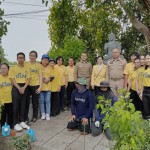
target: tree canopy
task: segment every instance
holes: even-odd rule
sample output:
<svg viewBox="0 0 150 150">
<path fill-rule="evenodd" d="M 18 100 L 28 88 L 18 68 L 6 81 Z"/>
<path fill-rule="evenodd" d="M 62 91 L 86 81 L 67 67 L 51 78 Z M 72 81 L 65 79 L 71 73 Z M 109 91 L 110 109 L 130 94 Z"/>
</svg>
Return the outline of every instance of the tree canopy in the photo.
<svg viewBox="0 0 150 150">
<path fill-rule="evenodd" d="M 65 40 L 66 36 L 74 36 L 81 40 L 85 43 L 86 47 L 86 51 L 90 54 L 94 56 L 95 52 L 102 55 L 104 54 L 104 45 L 108 40 L 108 34 L 112 32 L 116 35 L 118 41 L 121 42 L 122 48 L 125 54 L 126 59 L 132 51 L 137 51 L 141 52 L 149 50 L 150 51 L 150 20 L 150 0 L 131 0 L 133 1 L 125 0 L 71 0 L 73 1 L 65 0 L 51 0 L 52 5 L 50 9 L 50 13 L 48 21 L 49 29 L 49 35 L 52 42 L 52 48 L 59 48 L 64 49 Z M 44 3 L 48 0 L 43 0 Z"/>
<path fill-rule="evenodd" d="M 3 19 L 4 11 L 4 10 L 0 8 L 0 40 L 4 34 L 5 36 L 7 32 L 7 25 L 10 23 L 8 22 L 7 21 Z M 0 1 L 0 5 L 1 7 L 1 3 Z"/>
<path fill-rule="evenodd" d="M 3 19 L 4 12 L 5 11 L 0 8 L 0 64 L 2 61 L 6 61 L 4 62 L 8 61 L 5 59 L 4 49 L 2 47 L 1 43 L 1 39 L 3 35 L 6 35 L 7 31 L 7 25 L 10 23 L 8 22 L 7 21 Z M 0 1 L 0 5 L 1 7 L 1 3 Z"/>
</svg>

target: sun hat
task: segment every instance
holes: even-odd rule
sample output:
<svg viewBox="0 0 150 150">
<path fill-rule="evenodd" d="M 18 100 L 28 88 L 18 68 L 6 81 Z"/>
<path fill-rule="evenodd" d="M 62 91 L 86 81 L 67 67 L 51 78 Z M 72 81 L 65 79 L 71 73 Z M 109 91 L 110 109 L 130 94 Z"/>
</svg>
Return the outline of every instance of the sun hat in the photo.
<svg viewBox="0 0 150 150">
<path fill-rule="evenodd" d="M 102 81 L 101 83 L 100 81 L 100 86 L 98 87 L 104 87 L 105 89 L 105 87 L 109 88 L 110 87 L 108 82 L 106 81 Z"/>
<path fill-rule="evenodd" d="M 87 85 L 87 83 L 86 78 L 78 78 L 77 81 L 73 82 L 76 84 L 85 85 Z"/>
</svg>

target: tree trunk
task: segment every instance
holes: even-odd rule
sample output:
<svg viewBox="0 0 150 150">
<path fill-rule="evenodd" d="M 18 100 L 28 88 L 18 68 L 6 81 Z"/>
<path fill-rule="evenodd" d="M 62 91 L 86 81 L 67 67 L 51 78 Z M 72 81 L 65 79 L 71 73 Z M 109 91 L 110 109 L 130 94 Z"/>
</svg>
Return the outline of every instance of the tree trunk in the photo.
<svg viewBox="0 0 150 150">
<path fill-rule="evenodd" d="M 143 33 L 144 36 L 146 41 L 147 45 L 148 52 L 150 52 L 150 29 L 140 21 L 137 19 L 132 9 L 128 9 L 127 10 L 126 5 L 124 1 L 125 0 L 119 0 L 120 2 L 120 4 L 125 11 L 129 18 L 133 26 L 142 33 Z M 148 4 L 150 0 L 147 0 Z"/>
<path fill-rule="evenodd" d="M 144 34 L 145 38 L 147 44 L 148 52 L 150 52 L 150 29 L 149 32 L 147 32 Z"/>
</svg>

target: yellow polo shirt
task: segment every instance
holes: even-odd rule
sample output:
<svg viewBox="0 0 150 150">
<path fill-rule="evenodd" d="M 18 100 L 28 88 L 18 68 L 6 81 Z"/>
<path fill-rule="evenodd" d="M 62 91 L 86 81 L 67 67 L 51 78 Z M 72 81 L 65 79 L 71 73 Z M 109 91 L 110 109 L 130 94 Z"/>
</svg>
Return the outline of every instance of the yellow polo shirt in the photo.
<svg viewBox="0 0 150 150">
<path fill-rule="evenodd" d="M 37 62 L 33 63 L 29 62 L 26 62 L 26 64 L 30 71 L 31 76 L 30 80 L 29 85 L 32 86 L 40 85 L 40 78 L 39 74 L 42 72 L 41 69 L 41 64 Z"/>
<path fill-rule="evenodd" d="M 41 66 L 42 75 L 42 79 L 43 78 L 49 79 L 51 75 L 51 71 L 49 70 L 51 70 L 50 66 L 45 67 Z M 47 83 L 42 82 L 42 86 L 41 91 L 49 91 L 50 87 L 50 82 L 46 84 Z"/>
<path fill-rule="evenodd" d="M 27 79 L 30 78 L 30 73 L 29 69 L 25 64 L 24 67 L 19 67 L 18 65 L 14 65 L 16 66 L 11 67 L 9 71 L 9 78 L 11 78 L 16 79 L 14 80 L 18 83 L 26 83 Z"/>
<path fill-rule="evenodd" d="M 74 72 L 75 66 L 69 67 L 71 66 L 67 66 L 66 68 L 67 70 L 68 78 L 68 82 L 74 82 L 75 81 L 74 76 Z"/>
<path fill-rule="evenodd" d="M 138 75 L 138 70 L 133 70 L 130 74 L 129 79 L 129 83 L 131 80 L 131 89 L 135 91 L 136 91 L 136 79 Z"/>
<path fill-rule="evenodd" d="M 150 68 L 148 68 L 148 69 L 143 71 L 143 86 L 148 87 L 150 87 Z"/>
<path fill-rule="evenodd" d="M 138 68 L 138 89 L 141 90 L 143 86 L 143 72 L 145 67 L 141 66 L 143 67 Z"/>
<path fill-rule="evenodd" d="M 130 62 L 131 63 L 127 63 L 126 67 L 125 65 L 124 73 L 125 75 L 129 75 L 129 77 L 131 73 L 134 69 L 134 63 Z"/>
<path fill-rule="evenodd" d="M 55 65 L 54 69 L 55 68 L 57 70 L 58 70 L 60 78 L 60 82 L 61 86 L 65 85 L 66 75 L 67 77 L 68 73 L 66 67 L 64 65 L 58 66 L 60 65 Z"/>
<path fill-rule="evenodd" d="M 99 83 L 106 80 L 106 65 L 103 65 L 101 70 L 99 70 L 99 66 L 98 65 L 94 65 L 93 68 L 91 79 L 91 85 L 94 86 L 98 86 L 101 84 Z"/>
<path fill-rule="evenodd" d="M 12 101 L 12 94 L 11 96 L 12 86 L 11 79 L 8 77 L 3 77 L 1 74 L 0 77 L 0 100 L 2 104 L 7 103 L 11 103 Z"/>
<path fill-rule="evenodd" d="M 50 90 L 52 92 L 58 92 L 58 90 L 59 90 L 61 85 L 60 82 L 60 75 L 58 70 L 54 68 L 54 69 L 50 67 L 51 76 L 55 77 L 54 78 L 50 83 L 49 91 Z"/>
</svg>

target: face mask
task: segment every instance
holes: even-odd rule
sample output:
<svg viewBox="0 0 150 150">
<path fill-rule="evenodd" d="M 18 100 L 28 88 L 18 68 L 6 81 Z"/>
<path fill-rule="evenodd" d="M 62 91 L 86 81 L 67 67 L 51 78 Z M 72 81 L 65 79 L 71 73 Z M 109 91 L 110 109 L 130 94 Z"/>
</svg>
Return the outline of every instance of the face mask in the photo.
<svg viewBox="0 0 150 150">
<path fill-rule="evenodd" d="M 82 93 L 86 91 L 86 87 L 82 85 L 81 85 L 77 87 L 79 93 Z"/>
</svg>

